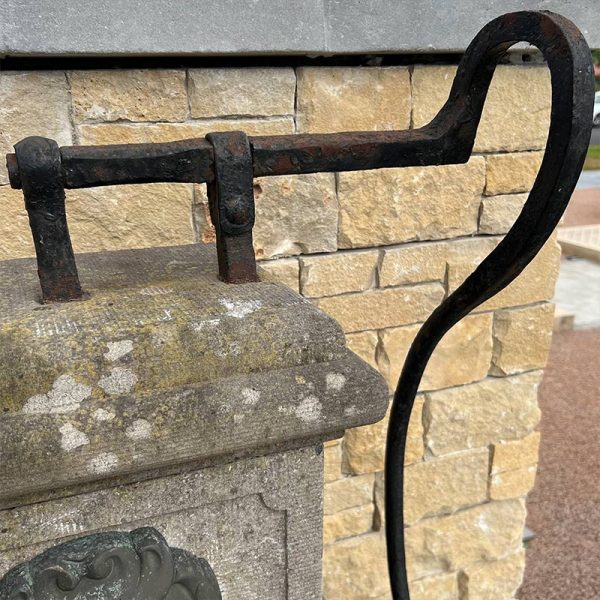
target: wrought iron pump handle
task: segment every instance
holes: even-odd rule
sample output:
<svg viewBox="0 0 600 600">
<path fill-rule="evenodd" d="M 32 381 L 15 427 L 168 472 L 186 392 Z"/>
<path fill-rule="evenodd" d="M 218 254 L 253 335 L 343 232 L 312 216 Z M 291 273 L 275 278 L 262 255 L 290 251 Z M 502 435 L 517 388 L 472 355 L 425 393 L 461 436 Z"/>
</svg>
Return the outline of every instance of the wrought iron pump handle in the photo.
<svg viewBox="0 0 600 600">
<path fill-rule="evenodd" d="M 63 301 L 82 297 L 69 237 L 64 206 L 64 189 L 105 185 L 156 182 L 207 182 L 211 213 L 216 228 L 220 275 L 227 282 L 255 281 L 256 273 L 251 241 L 254 216 L 252 177 L 262 176 L 465 163 L 470 157 L 490 82 L 499 59 L 514 44 L 523 40 L 538 47 L 548 62 L 552 83 L 551 122 L 546 151 L 538 176 L 522 212 L 504 239 L 465 282 L 438 307 L 420 330 L 408 354 L 392 406 L 386 454 L 386 522 L 389 569 L 394 600 L 409 600 L 405 561 L 403 509 L 403 458 L 410 414 L 424 369 L 438 342 L 453 325 L 516 278 L 542 247 L 563 214 L 582 168 L 591 133 L 593 98 L 593 75 L 590 50 L 578 29 L 568 20 L 551 12 L 525 11 L 502 16 L 485 26 L 468 48 L 458 68 L 448 101 L 431 123 L 417 130 L 246 137 L 242 132 L 211 134 L 205 139 L 191 139 L 172 143 L 60 148 L 44 138 L 28 138 L 15 146 L 16 154 L 7 157 L 11 186 L 23 189 L 35 242 L 44 301 Z"/>
</svg>

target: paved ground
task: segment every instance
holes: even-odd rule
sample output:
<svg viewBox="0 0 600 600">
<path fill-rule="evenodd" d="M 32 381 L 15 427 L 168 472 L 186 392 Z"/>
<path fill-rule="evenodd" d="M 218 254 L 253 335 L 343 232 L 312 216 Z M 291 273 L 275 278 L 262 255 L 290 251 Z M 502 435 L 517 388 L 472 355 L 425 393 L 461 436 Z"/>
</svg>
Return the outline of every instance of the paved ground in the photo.
<svg viewBox="0 0 600 600">
<path fill-rule="evenodd" d="M 519 600 L 598 600 L 600 596 L 600 373 L 599 365 L 600 328 L 584 331 L 562 332 L 555 334 L 550 361 L 540 391 L 540 401 L 542 410 L 540 464 L 535 488 L 528 498 L 528 525 L 537 535 L 527 551 L 527 564 L 524 583 L 518 595 Z"/>
<path fill-rule="evenodd" d="M 585 259 L 573 258 L 562 260 L 559 278 L 557 283 L 554 302 L 564 309 L 575 315 L 575 329 L 587 329 L 600 326 L 600 264 Z M 600 371 L 600 347 L 595 349 L 598 363 L 598 367 Z M 600 400 L 600 388 L 599 390 L 599 402 Z"/>
<path fill-rule="evenodd" d="M 540 403 L 542 411 L 540 461 L 536 485 L 528 500 L 528 525 L 537 535 L 528 549 L 524 583 L 518 595 L 519 600 L 600 600 L 600 264 L 581 259 L 563 260 L 554 301 L 574 313 L 576 330 L 555 333 L 549 362 L 540 391 Z M 582 178 L 565 217 L 565 226 L 600 224 L 600 189 L 584 189 L 590 187 L 600 187 L 600 172 L 586 172 Z"/>
</svg>

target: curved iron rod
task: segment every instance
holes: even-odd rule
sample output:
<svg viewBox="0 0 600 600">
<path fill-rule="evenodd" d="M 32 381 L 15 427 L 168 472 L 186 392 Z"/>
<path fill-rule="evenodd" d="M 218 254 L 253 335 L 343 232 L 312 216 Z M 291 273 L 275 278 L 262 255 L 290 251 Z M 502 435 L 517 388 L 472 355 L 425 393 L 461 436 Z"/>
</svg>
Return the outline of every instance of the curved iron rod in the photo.
<svg viewBox="0 0 600 600">
<path fill-rule="evenodd" d="M 568 203 L 582 168 L 591 133 L 594 91 L 591 53 L 581 33 L 568 19 L 549 12 L 525 11 L 502 16 L 486 25 L 469 46 L 459 66 L 448 101 L 430 126 L 446 129 L 452 120 L 463 124 L 460 134 L 474 140 L 487 92 L 498 60 L 515 42 L 526 41 L 538 47 L 546 59 L 551 72 L 552 88 L 551 122 L 544 158 L 530 195 L 520 215 L 501 243 L 487 256 L 473 273 L 429 317 L 418 333 L 407 356 L 393 400 L 388 430 L 385 472 L 386 531 L 390 580 L 394 600 L 410 600 L 405 557 L 403 505 L 403 478 L 405 445 L 411 411 L 424 370 L 437 344 L 450 329 L 472 310 L 496 294 L 517 277 L 536 255 L 557 225 Z"/>
</svg>

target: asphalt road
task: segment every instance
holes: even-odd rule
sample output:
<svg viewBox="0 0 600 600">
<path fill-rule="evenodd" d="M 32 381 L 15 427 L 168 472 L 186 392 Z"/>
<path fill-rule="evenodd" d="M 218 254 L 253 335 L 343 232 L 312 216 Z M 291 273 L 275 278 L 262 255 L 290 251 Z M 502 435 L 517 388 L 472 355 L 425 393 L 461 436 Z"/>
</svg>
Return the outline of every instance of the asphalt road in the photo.
<svg viewBox="0 0 600 600">
<path fill-rule="evenodd" d="M 592 133 L 591 141 L 591 145 L 595 145 L 600 146 L 600 127 L 595 127 L 597 128 L 593 128 Z"/>
</svg>

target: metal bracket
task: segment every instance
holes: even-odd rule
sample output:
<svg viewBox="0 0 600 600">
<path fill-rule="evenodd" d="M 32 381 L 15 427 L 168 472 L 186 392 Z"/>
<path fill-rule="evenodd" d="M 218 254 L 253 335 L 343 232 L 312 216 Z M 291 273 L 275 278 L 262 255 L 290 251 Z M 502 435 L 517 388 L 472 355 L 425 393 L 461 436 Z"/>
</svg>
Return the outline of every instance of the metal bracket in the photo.
<svg viewBox="0 0 600 600">
<path fill-rule="evenodd" d="M 214 148 L 214 163 L 215 179 L 207 185 L 211 217 L 216 233 L 219 270 L 221 279 L 229 283 L 244 283 L 257 281 L 256 265 L 252 241 L 252 230 L 255 218 L 252 157 L 248 138 L 244 132 L 208 133 L 207 138 Z"/>
<path fill-rule="evenodd" d="M 20 183 L 23 191 L 37 257 L 39 276 L 43 302 L 56 302 L 73 300 L 83 297 L 83 292 L 80 285 L 67 223 L 65 205 L 65 196 L 61 168 L 61 154 L 56 141 L 39 137 L 29 137 L 15 144 L 16 159 L 13 164 L 18 167 Z"/>
<path fill-rule="evenodd" d="M 562 16 L 546 11 L 525 11 L 504 15 L 486 25 L 469 46 L 460 63 L 448 100 L 432 122 L 415 130 L 247 137 L 240 133 L 208 135 L 209 141 L 199 139 L 163 144 L 93 147 L 63 147 L 58 158 L 55 146 L 48 145 L 49 161 L 37 154 L 23 160 L 19 143 L 16 155 L 6 157 L 12 187 L 23 187 L 34 233 L 45 300 L 67 300 L 80 293 L 69 243 L 58 239 L 67 235 L 62 189 L 106 185 L 160 181 L 208 183 L 212 217 L 216 226 L 221 277 L 228 282 L 256 281 L 251 231 L 254 220 L 251 177 L 322 172 L 336 172 L 394 167 L 457 164 L 469 161 L 488 90 L 497 64 L 509 47 L 522 40 L 540 48 L 551 70 L 552 90 L 551 123 L 544 160 L 524 208 L 505 238 L 464 283 L 437 308 L 418 333 L 407 356 L 392 406 L 388 431 L 385 477 L 387 551 L 393 600 L 410 600 L 405 562 L 403 506 L 403 460 L 409 420 L 417 391 L 428 360 L 445 333 L 467 314 L 507 286 L 530 263 L 556 227 L 568 203 L 582 168 L 591 134 L 594 84 L 590 49 L 576 26 Z M 57 248 L 50 257 L 43 256 L 47 247 Z M 39 237 L 48 230 L 53 235 Z"/>
</svg>

